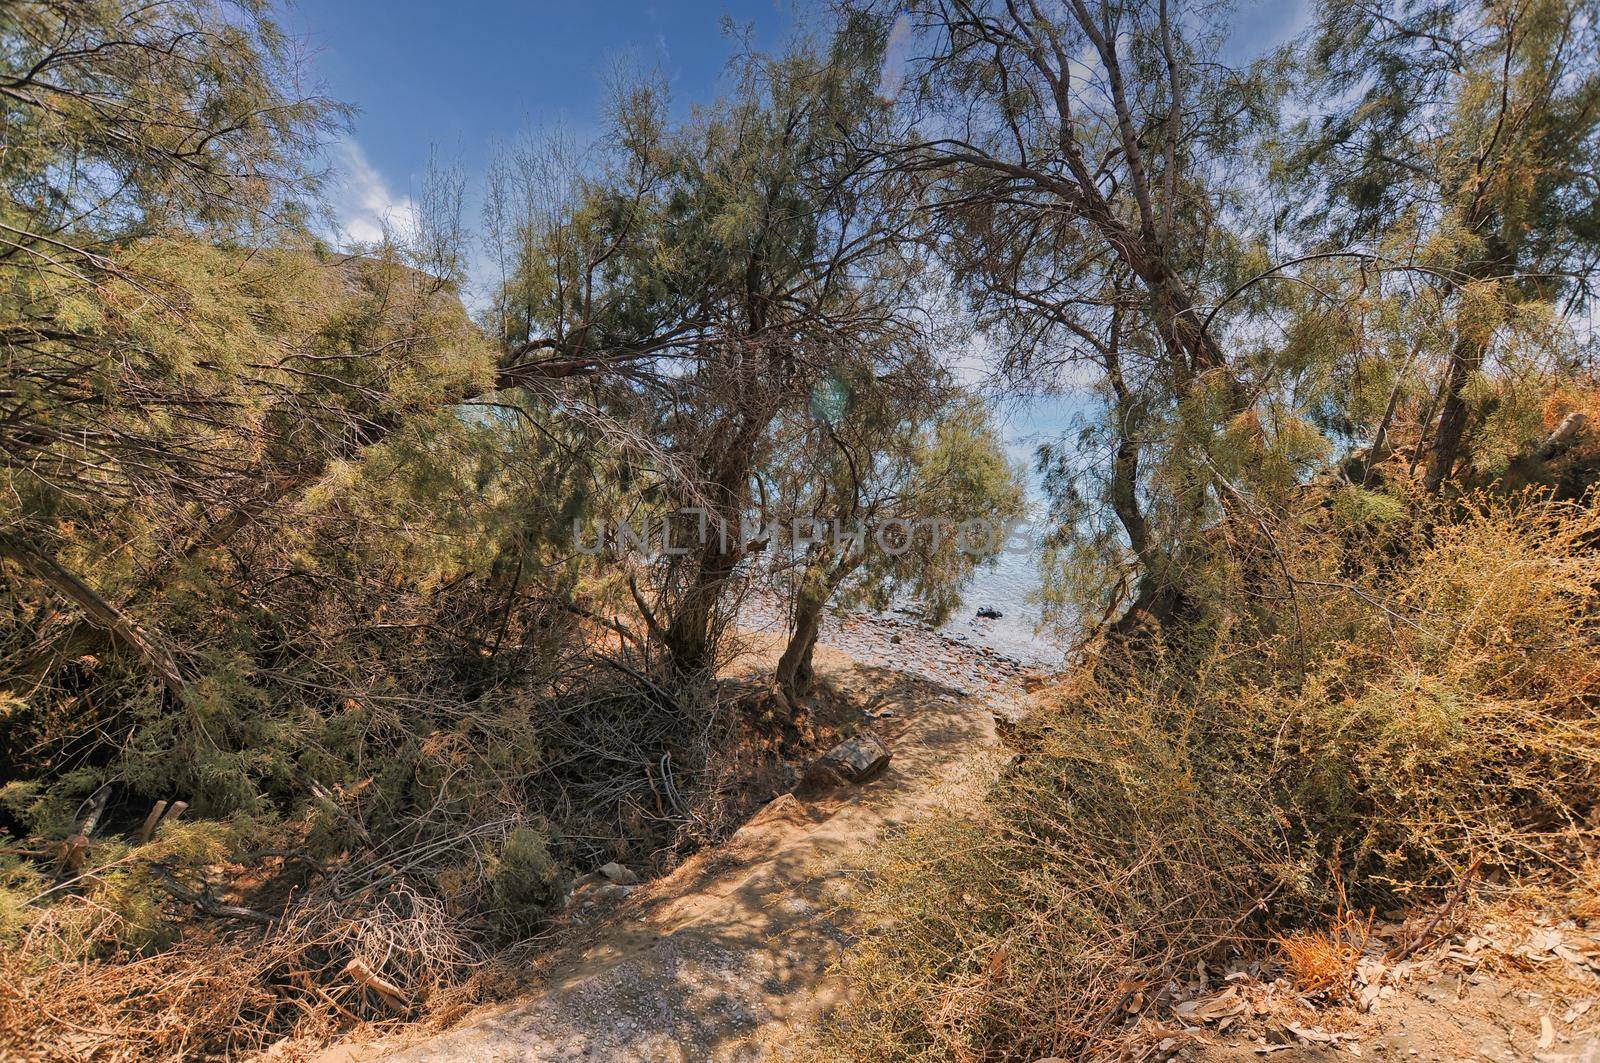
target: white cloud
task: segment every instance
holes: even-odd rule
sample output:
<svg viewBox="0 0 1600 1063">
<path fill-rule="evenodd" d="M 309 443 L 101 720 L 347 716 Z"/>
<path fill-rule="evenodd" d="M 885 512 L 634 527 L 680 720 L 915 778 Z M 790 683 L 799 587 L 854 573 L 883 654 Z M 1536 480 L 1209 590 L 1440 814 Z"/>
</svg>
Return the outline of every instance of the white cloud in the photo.
<svg viewBox="0 0 1600 1063">
<path fill-rule="evenodd" d="M 414 234 L 418 221 L 417 208 L 410 196 L 394 196 L 387 182 L 370 162 L 358 142 L 348 137 L 339 137 L 330 148 L 335 175 L 331 184 L 329 197 L 336 216 L 336 240 L 343 244 L 373 244 L 381 242 L 386 231 L 400 238 Z"/>
<path fill-rule="evenodd" d="M 912 33 L 912 23 L 909 13 L 902 10 L 893 24 L 887 42 L 880 72 L 880 81 L 877 92 L 880 99 L 886 103 L 893 103 L 901 91 L 911 59 Z"/>
</svg>

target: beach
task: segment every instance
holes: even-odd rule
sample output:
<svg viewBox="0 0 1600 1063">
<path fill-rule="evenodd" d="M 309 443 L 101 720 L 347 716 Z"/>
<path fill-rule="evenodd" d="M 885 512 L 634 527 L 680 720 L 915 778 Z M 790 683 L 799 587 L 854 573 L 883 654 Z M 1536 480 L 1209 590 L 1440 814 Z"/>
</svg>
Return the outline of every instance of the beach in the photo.
<svg viewBox="0 0 1600 1063">
<path fill-rule="evenodd" d="M 1015 686 L 1051 670 L 1041 662 L 1020 660 L 959 631 L 952 633 L 947 628 L 933 628 L 910 615 L 861 611 L 830 612 L 824 620 L 818 641 L 862 661 L 929 680 L 968 694 Z M 770 596 L 751 595 L 740 608 L 740 627 L 751 632 L 783 634 L 786 629 L 784 604 Z"/>
</svg>

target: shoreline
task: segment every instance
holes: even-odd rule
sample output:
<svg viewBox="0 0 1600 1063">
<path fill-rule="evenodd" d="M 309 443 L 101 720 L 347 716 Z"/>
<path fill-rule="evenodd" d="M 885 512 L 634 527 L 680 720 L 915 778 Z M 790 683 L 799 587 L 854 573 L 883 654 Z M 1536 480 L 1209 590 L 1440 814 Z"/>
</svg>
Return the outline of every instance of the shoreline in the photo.
<svg viewBox="0 0 1600 1063">
<path fill-rule="evenodd" d="M 949 635 L 918 620 L 891 614 L 862 611 L 840 612 L 829 610 L 822 621 L 819 642 L 869 665 L 876 665 L 947 686 L 964 695 L 1021 687 L 1030 680 L 1049 675 L 1049 668 L 1026 663 L 992 648 Z M 738 624 L 747 631 L 781 635 L 786 631 L 786 612 L 779 602 L 765 596 L 751 596 L 740 607 Z"/>
</svg>

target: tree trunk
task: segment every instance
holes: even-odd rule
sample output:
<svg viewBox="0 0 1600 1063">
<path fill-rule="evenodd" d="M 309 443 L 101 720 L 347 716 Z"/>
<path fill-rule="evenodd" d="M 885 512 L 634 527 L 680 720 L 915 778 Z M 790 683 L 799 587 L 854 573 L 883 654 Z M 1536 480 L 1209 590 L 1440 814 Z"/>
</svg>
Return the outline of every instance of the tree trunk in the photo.
<svg viewBox="0 0 1600 1063">
<path fill-rule="evenodd" d="M 847 550 L 843 557 L 836 557 L 832 545 L 813 546 L 795 601 L 793 630 L 778 664 L 775 677 L 792 713 L 797 711 L 799 701 L 811 692 L 814 680 L 813 657 L 824 613 L 838 587 L 861 562 L 860 555 Z"/>
<path fill-rule="evenodd" d="M 796 711 L 799 700 L 810 694 L 814 680 L 813 656 L 827 599 L 823 595 L 802 592 L 795 605 L 794 626 L 788 642 L 777 666 L 775 678 L 792 714 Z"/>
<path fill-rule="evenodd" d="M 58 563 L 13 533 L 0 532 L 0 556 L 9 557 L 57 592 L 81 608 L 90 624 L 102 631 L 113 641 L 133 651 L 155 674 L 175 698 L 182 699 L 187 685 L 175 660 L 167 648 L 145 632 L 130 618 Z"/>
<path fill-rule="evenodd" d="M 1473 337 L 1461 335 L 1453 350 L 1443 403 L 1435 436 L 1433 457 L 1425 481 L 1425 489 L 1436 495 L 1450 478 L 1462 453 L 1470 411 L 1464 398 L 1464 391 L 1473 374 L 1481 368 L 1485 354 L 1484 345 Z"/>
<path fill-rule="evenodd" d="M 679 678 L 694 678 L 708 673 L 715 664 L 713 623 L 723 592 L 745 553 L 741 539 L 743 518 L 749 506 L 749 454 L 755 443 L 747 429 L 729 446 L 728 455 L 712 478 L 706 495 L 716 511 L 710 514 L 703 542 L 698 542 L 682 593 L 664 624 L 663 643 L 672 673 Z"/>
</svg>

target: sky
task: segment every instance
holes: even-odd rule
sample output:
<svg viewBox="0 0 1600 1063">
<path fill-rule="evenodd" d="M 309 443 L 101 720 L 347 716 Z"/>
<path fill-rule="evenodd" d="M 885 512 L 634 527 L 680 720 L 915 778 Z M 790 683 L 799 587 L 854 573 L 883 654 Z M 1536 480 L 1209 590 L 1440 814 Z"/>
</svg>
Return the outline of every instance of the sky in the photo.
<svg viewBox="0 0 1600 1063">
<path fill-rule="evenodd" d="M 374 241 L 385 220 L 403 226 L 432 150 L 446 163 L 460 164 L 467 176 L 469 209 L 475 214 L 476 192 L 495 139 L 508 140 L 523 131 L 563 127 L 581 143 L 599 126 L 605 72 L 620 60 L 657 67 L 668 79 L 678 111 L 715 97 L 731 50 L 724 21 L 754 28 L 757 45 L 777 48 L 822 0 L 343 0 L 297 0 L 279 14 L 284 28 L 301 42 L 322 92 L 357 109 L 349 134 L 329 147 L 329 162 L 338 172 L 330 196 L 344 240 Z M 1231 58 L 1245 57 L 1287 39 L 1304 24 L 1307 0 L 1245 0 L 1237 8 Z"/>
<path fill-rule="evenodd" d="M 487 163 L 494 139 L 507 140 L 526 130 L 562 126 L 581 142 L 599 124 L 605 72 L 620 60 L 656 67 L 668 78 L 678 110 L 714 97 L 731 48 L 723 21 L 754 27 L 759 45 L 776 47 L 797 22 L 791 0 L 454 0 L 300 0 L 279 13 L 282 25 L 301 42 L 321 92 L 356 109 L 350 134 L 329 148 L 329 161 L 340 173 L 330 196 L 346 237 L 375 240 L 384 217 L 401 221 L 434 149 L 446 163 L 460 163 L 468 178 L 469 198 Z"/>
</svg>

